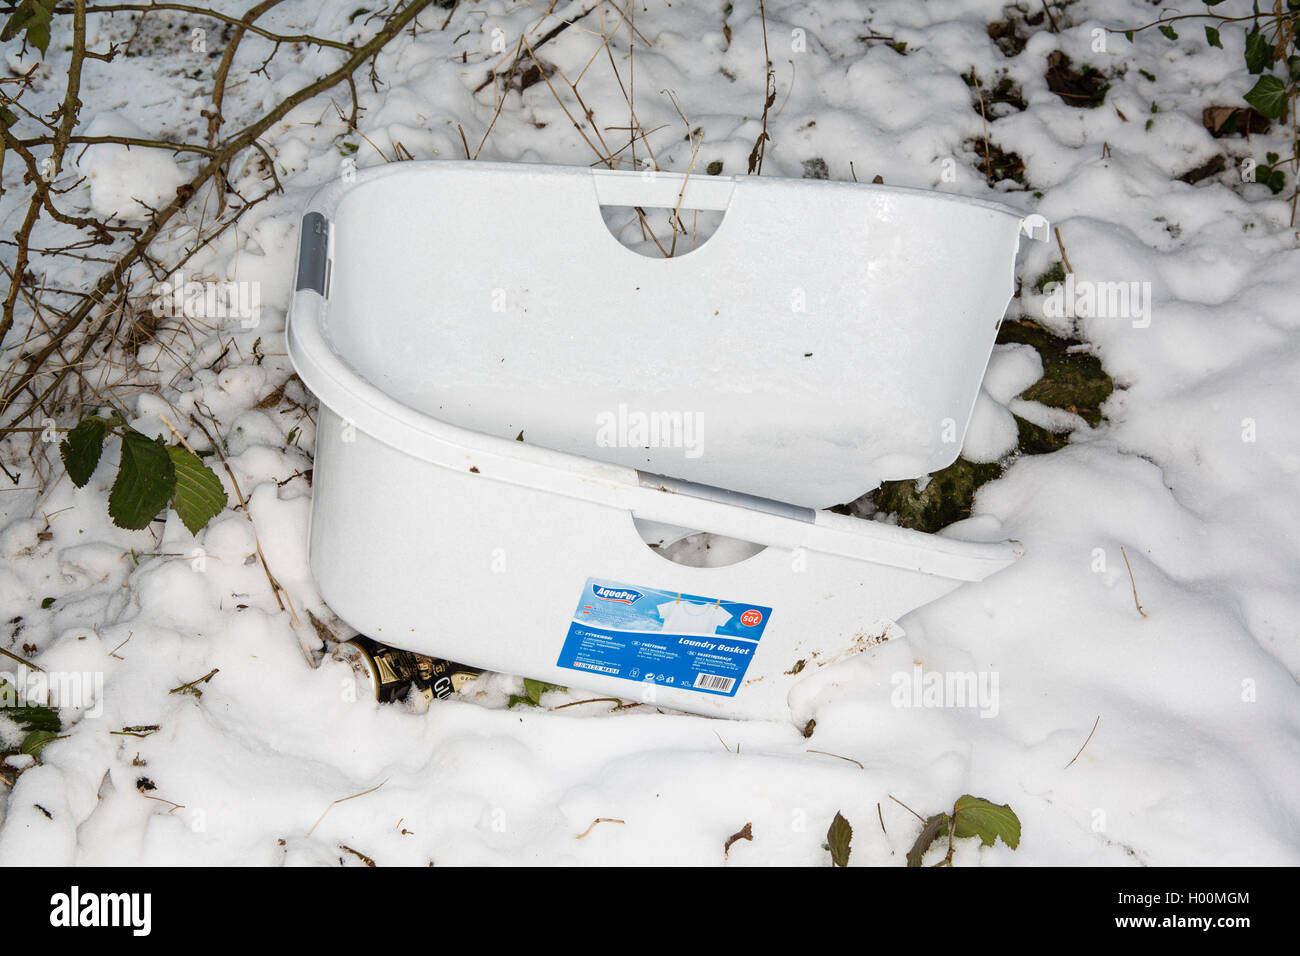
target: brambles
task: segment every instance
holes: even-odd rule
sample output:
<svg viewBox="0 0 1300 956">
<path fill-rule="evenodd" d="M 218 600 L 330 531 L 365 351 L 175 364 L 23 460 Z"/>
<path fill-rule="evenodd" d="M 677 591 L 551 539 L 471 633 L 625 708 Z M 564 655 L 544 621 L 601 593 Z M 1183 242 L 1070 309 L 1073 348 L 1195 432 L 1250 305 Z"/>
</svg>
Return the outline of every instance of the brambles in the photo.
<svg viewBox="0 0 1300 956">
<path fill-rule="evenodd" d="M 946 834 L 948 841 L 947 855 L 936 866 L 951 866 L 955 848 L 954 840 L 978 837 L 984 846 L 992 846 L 999 837 L 1012 851 L 1018 847 L 1021 835 L 1021 825 L 1017 816 L 1008 805 L 997 805 L 986 799 L 967 794 L 960 797 L 954 803 L 952 812 L 935 814 L 925 819 L 922 830 L 907 856 L 907 867 L 920 867 L 925 854 L 934 843 Z"/>
<path fill-rule="evenodd" d="M 521 695 L 511 695 L 508 702 L 508 706 L 512 707 L 516 705 L 539 706 L 542 695 L 549 691 L 563 691 L 567 689 L 563 686 L 536 680 L 529 678 L 525 678 L 524 683 L 525 694 Z"/>
<path fill-rule="evenodd" d="M 846 867 L 851 851 L 851 843 L 853 831 L 851 826 L 841 813 L 837 812 L 827 832 L 827 841 L 826 848 L 830 851 L 833 867 Z"/>
<path fill-rule="evenodd" d="M 195 453 L 185 447 L 165 445 L 161 439 L 152 439 L 131 427 L 115 412 L 111 418 L 89 417 L 71 430 L 59 448 L 69 476 L 77 487 L 85 487 L 100 461 L 104 442 L 110 434 L 119 436 L 121 441 L 119 470 L 108 497 L 108 510 L 114 525 L 136 531 L 145 528 L 169 502 L 189 531 L 195 534 L 227 506 L 227 497 L 220 480 Z"/>
<path fill-rule="evenodd" d="M 24 45 L 29 43 L 44 55 L 50 42 L 50 27 L 56 0 L 22 0 L 14 8 L 0 35 L 0 41 L 9 41 L 20 34 L 24 34 Z"/>
</svg>

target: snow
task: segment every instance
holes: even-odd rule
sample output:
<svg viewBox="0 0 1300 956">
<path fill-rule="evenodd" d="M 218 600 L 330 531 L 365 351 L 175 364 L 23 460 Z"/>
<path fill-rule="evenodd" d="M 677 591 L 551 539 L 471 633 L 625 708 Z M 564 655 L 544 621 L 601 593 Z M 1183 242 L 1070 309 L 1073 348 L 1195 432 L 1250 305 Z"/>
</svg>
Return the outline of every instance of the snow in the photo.
<svg viewBox="0 0 1300 956">
<path fill-rule="evenodd" d="M 88 145 L 77 162 L 78 171 L 86 178 L 90 197 L 90 208 L 95 216 L 107 220 L 116 219 L 139 222 L 147 221 L 152 210 L 161 209 L 174 199 L 176 190 L 187 179 L 170 154 L 162 150 L 105 143 Z M 118 114 L 100 113 L 85 124 L 84 135 L 98 137 L 114 136 L 144 139 L 150 139 L 141 128 Z"/>
<path fill-rule="evenodd" d="M 0 646 L 49 671 L 102 674 L 102 706 L 63 708 L 63 733 L 0 794 L 0 863 L 362 865 L 342 844 L 386 865 L 547 863 L 827 864 L 823 833 L 838 810 L 854 825 L 852 865 L 900 865 L 920 826 L 890 795 L 927 816 L 966 792 L 1011 804 L 1024 825 L 1020 849 L 959 844 L 956 865 L 1300 864 L 1300 633 L 1300 419 L 1293 412 L 1300 372 L 1300 252 L 1285 197 L 1237 180 L 1238 161 L 1289 150 L 1286 131 L 1214 141 L 1200 124 L 1201 110 L 1249 89 L 1238 30 L 1223 29 L 1224 50 L 1208 49 L 1191 28 L 1174 44 L 1150 30 L 1093 52 L 1093 28 L 1144 23 L 1155 9 L 1131 0 L 1078 0 L 1056 34 L 1034 28 L 1023 52 L 1005 58 L 984 31 L 1004 11 L 1000 0 L 768 3 L 777 90 L 763 174 L 801 176 L 806 159 L 822 158 L 830 175 L 993 197 L 1047 217 L 1059 230 L 1077 280 L 1150 282 L 1150 324 L 1128 317 L 1051 318 L 1033 282 L 1061 257 L 1056 244 L 1027 243 L 1017 271 L 1024 289 L 1011 308 L 1088 342 L 1117 384 L 1102 421 L 1053 454 L 1017 458 L 977 495 L 973 516 L 944 534 L 1019 539 L 1027 553 L 1014 567 L 909 615 L 906 638 L 816 671 L 796 689 L 791 723 L 728 722 L 587 702 L 579 691 L 548 693 L 541 708 L 505 706 L 520 680 L 496 674 L 470 685 L 464 699 L 382 706 L 365 700 L 346 665 L 308 653 L 319 645 L 307 611 L 347 636 L 317 595 L 306 563 L 313 429 L 305 390 L 290 382 L 283 403 L 254 408 L 290 375 L 282 339 L 297 215 L 313 186 L 392 157 L 397 142 L 420 158 L 462 158 L 460 123 L 473 152 L 497 110 L 489 90 L 471 92 L 504 56 L 491 50 L 496 27 L 510 49 L 540 15 L 533 4 L 462 5 L 445 32 L 434 9 L 378 59 L 379 93 L 359 75 L 363 136 L 350 135 L 325 97 L 301 105 L 264 137 L 286 188 L 186 265 L 186 280 L 261 282 L 255 324 L 209 316 L 141 351 L 129 410 L 141 431 L 166 435 L 163 414 L 198 447 L 208 443 L 188 415 L 207 410 L 217 421 L 251 518 L 229 509 L 195 539 L 172 513 L 156 532 L 113 528 L 103 507 L 117 457 L 111 443 L 89 486 L 74 490 L 48 446 L 53 477 L 39 481 L 23 441 L 5 444 L 4 464 L 21 479 L 0 501 Z M 738 3 L 724 38 L 719 4 L 637 10 L 636 111 L 663 168 L 685 170 L 691 151 L 668 89 L 705 140 L 697 161 L 741 173 L 762 123 L 762 23 Z M 185 48 L 85 66 L 85 129 L 203 139 L 199 70 L 211 66 Z M 92 145 L 61 181 L 81 208 L 141 221 L 143 206 L 165 203 L 193 166 L 162 151 Z M 595 158 L 542 83 L 508 94 L 480 158 L 587 164 Z M 1015 397 L 1042 372 L 1031 349 L 1007 345 L 991 361 L 964 451 L 977 460 L 1000 460 L 1015 443 L 1013 412 L 1043 425 L 1078 419 Z M 332 67 L 335 52 L 283 48 L 262 78 L 250 75 L 270 48 L 249 40 L 225 112 L 232 125 Z M 989 123 L 990 139 L 1024 158 L 1030 189 L 988 184 L 975 165 L 984 125 L 961 75 L 973 67 L 987 88 L 1005 69 L 1029 106 Z M 897 706 L 897 688 L 922 673 L 997 675 L 997 708 Z M 1071 108 L 1045 87 L 1044 58 L 1057 48 L 1111 76 L 1105 104 L 1094 110 Z M 289 0 L 267 21 L 286 31 L 365 36 L 353 2 Z M 626 125 L 627 107 L 602 55 L 581 88 L 602 126 Z M 545 60 L 577 73 L 599 46 L 596 14 L 543 47 Z M 55 39 L 29 107 L 54 110 L 67 54 Z M 1174 178 L 1222 152 L 1229 170 L 1191 187 Z M 177 251 L 215 211 L 210 202 L 163 238 Z M 10 231 L 22 220 L 23 191 L 7 177 L 0 214 Z M 100 43 L 129 38 L 134 20 L 91 16 Z M 247 196 L 267 185 L 252 154 L 230 174 Z M 64 262 L 50 275 L 66 285 L 95 278 L 94 269 Z M 295 612 L 281 611 L 256 552 L 259 546 Z M 873 33 L 908 42 L 906 54 L 858 37 Z M 755 839 L 721 848 L 748 821 Z M 217 669 L 196 695 L 177 688 Z M 1245 0 L 1231 0 L 1215 11 L 1248 15 Z"/>
</svg>

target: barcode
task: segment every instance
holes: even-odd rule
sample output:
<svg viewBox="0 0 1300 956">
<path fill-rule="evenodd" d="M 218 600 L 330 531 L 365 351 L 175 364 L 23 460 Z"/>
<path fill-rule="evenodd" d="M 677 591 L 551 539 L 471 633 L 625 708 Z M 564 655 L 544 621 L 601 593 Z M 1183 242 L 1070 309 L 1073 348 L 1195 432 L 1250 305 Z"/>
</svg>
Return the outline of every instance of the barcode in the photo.
<svg viewBox="0 0 1300 956">
<path fill-rule="evenodd" d="M 697 675 L 694 685 L 694 689 L 704 689 L 720 691 L 724 693 L 729 693 L 734 685 L 734 679 L 715 675 L 701 673 Z"/>
</svg>

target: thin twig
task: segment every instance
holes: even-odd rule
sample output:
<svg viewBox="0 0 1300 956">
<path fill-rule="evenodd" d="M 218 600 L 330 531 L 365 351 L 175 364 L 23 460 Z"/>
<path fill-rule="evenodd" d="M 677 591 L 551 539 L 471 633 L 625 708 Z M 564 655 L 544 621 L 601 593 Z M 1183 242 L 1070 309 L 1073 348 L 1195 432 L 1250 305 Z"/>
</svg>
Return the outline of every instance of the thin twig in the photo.
<svg viewBox="0 0 1300 956">
<path fill-rule="evenodd" d="M 597 824 L 606 823 L 625 824 L 626 820 L 611 818 L 595 818 L 587 829 L 575 837 L 575 839 L 583 839 L 594 829 Z"/>
<path fill-rule="evenodd" d="M 219 672 L 219 668 L 213 668 L 210 672 L 199 678 L 181 685 L 167 692 L 172 695 L 189 690 L 194 690 L 200 684 L 209 682 Z"/>
<path fill-rule="evenodd" d="M 1095 733 L 1100 720 L 1100 715 L 1098 715 L 1091 731 L 1081 747 L 1068 764 L 1062 769 L 1067 769 L 1074 764 L 1087 746 Z"/>
<path fill-rule="evenodd" d="M 1121 552 L 1127 568 L 1132 588 L 1135 606 L 1139 613 L 1144 618 L 1148 617 L 1139 601 L 1132 569 L 1123 546 L 1121 546 Z"/>
<path fill-rule="evenodd" d="M 992 169 L 991 150 L 989 141 L 987 120 L 981 88 L 978 76 L 972 71 L 972 76 L 974 80 L 983 127 L 983 142 L 985 151 L 986 167 L 986 185 L 992 186 Z"/>
<path fill-rule="evenodd" d="M 367 795 L 376 791 L 389 781 L 387 777 L 386 779 L 370 789 L 361 792 L 347 797 L 336 799 L 329 804 L 318 819 L 307 832 L 305 836 L 309 838 L 325 817 L 336 805 Z"/>
<path fill-rule="evenodd" d="M 34 670 L 43 672 L 43 668 L 33 662 L 29 662 L 6 649 L 0 647 L 0 654 L 13 660 L 24 666 Z"/>
<path fill-rule="evenodd" d="M 190 421 L 200 428 L 217 454 L 233 486 L 245 517 L 253 528 L 255 549 L 280 610 L 286 610 L 285 600 L 289 600 L 288 594 L 272 573 L 261 548 L 255 525 L 245 498 L 221 446 L 197 417 L 191 413 Z M 290 600 L 289 609 L 293 622 L 296 626 L 301 624 Z M 283 601 L 280 594 L 284 595 Z"/>
<path fill-rule="evenodd" d="M 894 797 L 890 793 L 888 796 L 891 800 L 911 813 L 919 820 L 921 820 L 924 824 L 927 820 L 914 810 Z"/>
<path fill-rule="evenodd" d="M 808 749 L 806 752 L 834 757 L 857 765 L 860 769 L 865 770 L 865 766 L 860 762 L 852 758 L 845 756 L 825 751 L 813 749 Z"/>
<path fill-rule="evenodd" d="M 1061 254 L 1064 267 L 1068 273 L 1074 273 L 1070 263 L 1064 247 L 1060 232 L 1059 227 L 1054 227 L 1054 232 L 1058 247 Z"/>
</svg>

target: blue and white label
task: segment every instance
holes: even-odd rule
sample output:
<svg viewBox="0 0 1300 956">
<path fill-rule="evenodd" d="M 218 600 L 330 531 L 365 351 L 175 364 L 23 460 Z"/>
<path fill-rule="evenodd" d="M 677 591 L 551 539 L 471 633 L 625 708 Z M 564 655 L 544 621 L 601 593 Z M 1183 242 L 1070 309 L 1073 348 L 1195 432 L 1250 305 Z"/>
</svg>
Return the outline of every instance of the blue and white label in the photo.
<svg viewBox="0 0 1300 956">
<path fill-rule="evenodd" d="M 732 697 L 738 690 L 773 611 L 765 606 L 591 578 L 587 579 L 556 666 L 643 683 Z"/>
</svg>

